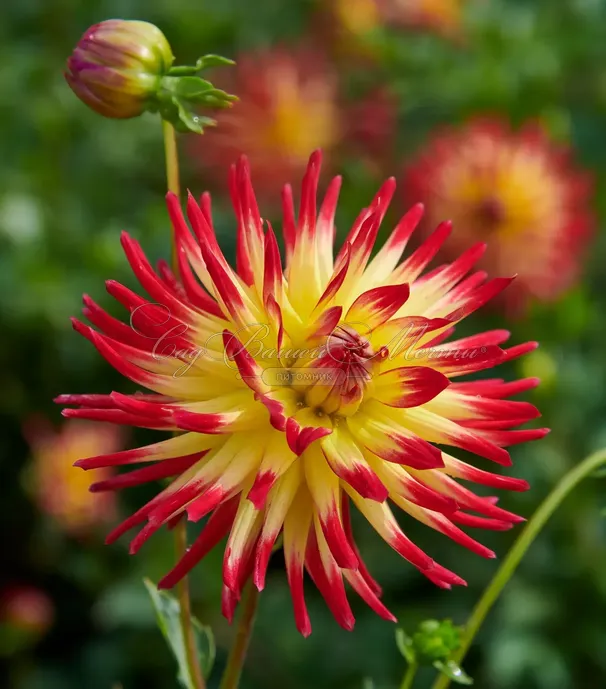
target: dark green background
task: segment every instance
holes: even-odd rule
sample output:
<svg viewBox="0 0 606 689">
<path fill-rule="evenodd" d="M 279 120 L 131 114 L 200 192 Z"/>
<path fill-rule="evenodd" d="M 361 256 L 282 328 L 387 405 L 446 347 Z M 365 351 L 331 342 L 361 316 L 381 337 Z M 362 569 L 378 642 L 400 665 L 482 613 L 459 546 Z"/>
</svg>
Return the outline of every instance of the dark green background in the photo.
<svg viewBox="0 0 606 689">
<path fill-rule="evenodd" d="M 140 18 L 159 24 L 182 64 L 210 51 L 228 55 L 286 42 L 308 33 L 316 6 L 302 0 L 223 0 L 219 3 L 187 0 L 23 0 L 3 3 L 0 12 L 0 410 L 0 512 L 3 558 L 2 581 L 35 584 L 48 592 L 56 606 L 56 624 L 35 648 L 4 660 L 0 686 L 15 689 L 108 689 L 119 680 L 126 689 L 162 689 L 175 686 L 173 662 L 156 628 L 141 580 L 145 574 L 156 580 L 171 565 L 172 545 L 169 535 L 155 536 L 138 557 L 129 559 L 125 543 L 103 548 L 100 538 L 85 546 L 63 537 L 24 495 L 20 478 L 29 453 L 21 432 L 22 420 L 35 411 L 60 419 L 50 400 L 59 393 L 132 389 L 69 326 L 68 317 L 79 312 L 82 291 L 108 306 L 102 281 L 110 277 L 133 284 L 117 239 L 121 228 L 133 232 L 154 259 L 166 254 L 168 226 L 163 206 L 164 174 L 159 122 L 151 117 L 125 122 L 108 121 L 87 110 L 70 91 L 62 78 L 63 61 L 89 24 L 111 17 Z M 541 407 L 552 434 L 541 443 L 512 449 L 516 473 L 533 483 L 528 494 L 502 496 L 501 504 L 528 517 L 562 474 L 590 452 L 606 444 L 606 311 L 605 242 L 600 226 L 606 211 L 603 194 L 606 171 L 606 4 L 600 0 L 486 1 L 469 7 L 465 49 L 434 36 L 391 32 L 377 38 L 381 57 L 374 68 L 339 64 L 344 87 L 353 96 L 361 85 L 390 83 L 399 103 L 395 175 L 436 124 L 460 122 L 476 112 L 499 111 L 517 123 L 539 116 L 557 139 L 571 142 L 581 164 L 596 174 L 596 207 L 600 220 L 581 283 L 555 306 L 536 306 L 525 320 L 510 324 L 513 343 L 537 338 L 557 367 L 554 381 L 529 397 Z M 603 482 L 588 480 L 569 498 L 531 550 L 488 621 L 465 665 L 480 689 L 598 689 L 606 685 L 606 562 Z M 272 566 L 242 686 L 246 689 L 361 689 L 365 677 L 373 677 L 377 689 L 397 687 L 405 665 L 393 642 L 394 628 L 355 600 L 356 631 L 346 634 L 335 624 L 318 594 L 309 587 L 308 597 L 314 632 L 306 641 L 295 632 L 285 577 L 278 555 Z M 499 563 L 482 560 L 424 528 L 411 526 L 412 536 L 434 556 L 468 580 L 470 587 L 449 592 L 438 591 L 359 523 L 361 550 L 385 590 L 385 601 L 408 631 L 426 617 L 449 617 L 461 624 Z M 197 615 L 214 628 L 219 648 L 216 671 L 209 687 L 216 687 L 232 632 L 218 611 L 222 552 L 214 552 L 192 577 Z M 345 175 L 345 190 L 338 216 L 341 231 L 379 183 L 345 148 L 336 164 Z M 217 198 L 217 222 L 224 246 L 233 248 L 234 226 L 224 198 Z M 489 534 L 482 540 L 503 556 L 515 536 L 515 532 Z M 214 179 L 203 179 L 185 164 L 184 184 L 199 192 Z M 122 496 L 122 510 L 134 509 L 152 492 L 142 489 Z M 473 330 L 504 323 L 496 314 L 476 316 Z M 534 374 L 532 364 L 512 366 L 508 375 Z M 418 687 L 429 686 L 430 672 L 420 675 Z"/>
</svg>

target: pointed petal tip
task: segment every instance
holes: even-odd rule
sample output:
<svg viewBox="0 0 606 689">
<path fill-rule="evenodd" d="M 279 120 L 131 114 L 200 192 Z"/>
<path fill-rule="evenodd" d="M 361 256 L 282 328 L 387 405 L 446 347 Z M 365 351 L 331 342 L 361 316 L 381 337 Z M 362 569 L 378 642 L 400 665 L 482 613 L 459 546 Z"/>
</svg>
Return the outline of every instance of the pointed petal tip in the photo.
<svg viewBox="0 0 606 689">
<path fill-rule="evenodd" d="M 255 587 L 259 593 L 263 591 L 265 587 L 265 577 L 264 575 L 260 575 L 256 571 L 253 575 L 253 583 Z"/>
<path fill-rule="evenodd" d="M 347 631 L 352 632 L 355 626 L 355 619 L 352 614 L 351 618 L 349 616 L 346 618 L 338 621 L 338 623 L 341 627 Z"/>
<path fill-rule="evenodd" d="M 297 626 L 297 629 L 301 635 L 305 638 L 307 638 L 311 635 L 312 631 L 311 623 L 307 620 L 305 625 L 301 625 Z"/>
<path fill-rule="evenodd" d="M 420 202 L 418 202 L 411 207 L 408 212 L 419 216 L 419 219 L 424 215 L 425 211 L 425 207 L 424 203 Z"/>
<path fill-rule="evenodd" d="M 310 156 L 308 166 L 314 165 L 318 165 L 321 163 L 323 155 L 322 150 L 321 148 L 317 148 L 312 152 Z"/>
</svg>

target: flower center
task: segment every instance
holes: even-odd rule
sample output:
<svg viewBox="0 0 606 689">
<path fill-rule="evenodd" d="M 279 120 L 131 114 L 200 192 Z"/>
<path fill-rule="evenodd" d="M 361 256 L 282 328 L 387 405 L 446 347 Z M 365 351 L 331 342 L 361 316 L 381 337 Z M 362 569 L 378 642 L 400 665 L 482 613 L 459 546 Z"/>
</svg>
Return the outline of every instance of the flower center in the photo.
<svg viewBox="0 0 606 689">
<path fill-rule="evenodd" d="M 477 209 L 477 214 L 480 220 L 481 225 L 485 230 L 492 231 L 496 230 L 506 220 L 506 209 L 500 199 L 494 196 L 489 196 L 479 202 Z"/>
<path fill-rule="evenodd" d="M 346 325 L 340 325 L 328 337 L 319 355 L 305 370 L 308 375 L 309 385 L 303 389 L 305 405 L 315 410 L 319 414 L 348 416 L 354 413 L 359 407 L 382 353 L 375 352 L 369 342 L 352 328 Z"/>
</svg>

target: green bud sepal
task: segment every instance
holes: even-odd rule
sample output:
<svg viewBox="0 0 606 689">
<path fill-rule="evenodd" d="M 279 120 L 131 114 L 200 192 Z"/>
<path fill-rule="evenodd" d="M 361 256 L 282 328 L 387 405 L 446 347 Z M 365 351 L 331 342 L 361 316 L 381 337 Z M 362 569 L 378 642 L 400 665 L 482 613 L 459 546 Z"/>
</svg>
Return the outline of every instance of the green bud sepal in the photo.
<svg viewBox="0 0 606 689">
<path fill-rule="evenodd" d="M 214 126 L 217 122 L 209 117 L 201 115 L 196 111 L 198 106 L 221 109 L 230 107 L 237 97 L 214 87 L 212 83 L 198 76 L 198 72 L 208 67 L 222 65 L 233 65 L 234 61 L 215 55 L 207 55 L 198 59 L 195 66 L 180 66 L 171 68 L 161 80 L 159 88 L 154 99 L 150 100 L 146 109 L 151 112 L 158 112 L 163 119 L 171 123 L 177 131 L 202 134 L 205 127 Z"/>
</svg>

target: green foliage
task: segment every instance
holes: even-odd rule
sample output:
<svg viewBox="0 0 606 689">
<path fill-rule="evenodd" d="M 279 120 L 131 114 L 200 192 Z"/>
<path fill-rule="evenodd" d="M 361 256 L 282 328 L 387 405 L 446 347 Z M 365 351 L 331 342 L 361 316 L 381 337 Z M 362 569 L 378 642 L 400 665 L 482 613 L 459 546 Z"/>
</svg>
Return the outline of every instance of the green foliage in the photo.
<svg viewBox="0 0 606 689">
<path fill-rule="evenodd" d="M 158 625 L 172 652 L 178 664 L 178 680 L 185 689 L 195 689 L 195 685 L 188 666 L 184 638 L 180 620 L 181 609 L 179 601 L 165 591 L 160 591 L 149 579 L 145 579 L 144 583 L 149 593 L 156 612 Z M 209 678 L 215 659 L 215 644 L 212 630 L 207 626 L 203 626 L 197 619 L 191 618 L 195 634 L 200 666 L 205 677 Z"/>
<path fill-rule="evenodd" d="M 448 657 L 460 647 L 462 628 L 454 625 L 451 620 L 426 620 L 421 622 L 418 628 L 410 638 L 401 628 L 396 631 L 396 643 L 402 655 L 409 665 L 431 666 L 447 676 L 456 683 L 463 685 L 470 685 L 474 682 L 462 669 L 459 665 Z"/>
</svg>

